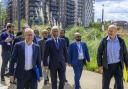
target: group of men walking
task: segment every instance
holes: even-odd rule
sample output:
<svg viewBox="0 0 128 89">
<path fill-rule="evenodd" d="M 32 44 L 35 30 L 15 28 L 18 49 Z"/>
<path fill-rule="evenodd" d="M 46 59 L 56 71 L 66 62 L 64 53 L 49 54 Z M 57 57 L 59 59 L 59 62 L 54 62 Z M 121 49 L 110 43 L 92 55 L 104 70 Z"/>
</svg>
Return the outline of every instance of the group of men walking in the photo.
<svg viewBox="0 0 128 89">
<path fill-rule="evenodd" d="M 47 85 L 49 82 L 49 71 L 50 73 L 51 79 L 52 89 L 64 89 L 65 82 L 67 82 L 66 77 L 66 66 L 70 66 L 72 67 L 74 71 L 75 76 L 74 74 L 75 89 L 80 89 L 80 79 L 82 74 L 83 68 L 86 63 L 86 62 L 90 62 L 90 59 L 87 45 L 86 43 L 81 41 L 81 35 L 79 32 L 75 32 L 74 37 L 75 41 L 70 44 L 69 45 L 69 40 L 65 35 L 65 30 L 61 29 L 56 26 L 53 26 L 50 30 L 52 31 L 46 30 L 41 31 L 42 39 L 39 35 L 38 31 L 34 31 L 29 27 L 28 26 L 23 29 L 23 32 L 18 32 L 16 37 L 15 37 L 12 29 L 13 25 L 8 23 L 6 28 L 7 28 L 1 35 L 1 39 L 0 43 L 2 46 L 2 58 L 1 77 L 1 81 L 5 81 L 5 70 L 7 67 L 8 61 L 10 61 L 9 66 L 10 83 L 14 83 L 16 78 L 17 82 L 16 83 L 18 89 L 37 89 L 38 87 L 38 81 L 40 81 L 40 77 L 44 76 L 44 85 Z M 123 78 L 122 80 L 123 72 L 122 74 L 123 66 L 124 61 L 128 69 L 128 56 L 125 43 L 124 40 L 117 35 L 117 27 L 114 25 L 110 25 L 108 28 L 108 36 L 106 37 L 102 40 L 98 49 L 97 56 L 97 62 L 100 69 L 100 71 L 103 75 L 103 83 L 102 81 L 103 86 L 102 89 L 109 89 L 110 80 L 114 75 L 116 82 L 116 88 L 119 89 L 124 89 L 123 86 Z M 57 80 L 59 77 L 59 85 L 57 88 Z M 85 78 L 85 82 L 86 84 L 86 80 Z"/>
</svg>

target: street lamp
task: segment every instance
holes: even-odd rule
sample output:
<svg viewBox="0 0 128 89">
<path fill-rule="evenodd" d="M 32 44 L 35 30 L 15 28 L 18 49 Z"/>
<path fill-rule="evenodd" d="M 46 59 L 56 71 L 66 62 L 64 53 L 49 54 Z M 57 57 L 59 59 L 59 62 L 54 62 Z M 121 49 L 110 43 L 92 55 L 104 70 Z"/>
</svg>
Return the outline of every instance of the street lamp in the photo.
<svg viewBox="0 0 128 89">
<path fill-rule="evenodd" d="M 17 0 L 17 11 L 18 17 L 17 15 L 18 21 L 18 31 L 20 31 L 20 0 Z"/>
<path fill-rule="evenodd" d="M 104 31 L 104 3 L 102 6 L 102 23 L 101 21 L 102 27 L 102 31 Z"/>
<path fill-rule="evenodd" d="M 0 27 L 1 29 L 3 24 L 2 23 L 2 3 L 4 2 L 0 1 L 0 21 L 1 19 L 0 23 Z"/>
</svg>

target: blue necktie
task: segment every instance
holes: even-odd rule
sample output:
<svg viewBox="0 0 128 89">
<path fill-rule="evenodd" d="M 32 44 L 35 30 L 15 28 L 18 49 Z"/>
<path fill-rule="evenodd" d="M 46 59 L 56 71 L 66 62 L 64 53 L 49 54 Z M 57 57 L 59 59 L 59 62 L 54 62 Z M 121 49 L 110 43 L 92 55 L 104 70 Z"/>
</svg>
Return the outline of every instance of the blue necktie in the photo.
<svg viewBox="0 0 128 89">
<path fill-rule="evenodd" d="M 55 39 L 55 43 L 57 48 L 59 48 L 59 44 L 57 40 L 58 39 Z"/>
</svg>

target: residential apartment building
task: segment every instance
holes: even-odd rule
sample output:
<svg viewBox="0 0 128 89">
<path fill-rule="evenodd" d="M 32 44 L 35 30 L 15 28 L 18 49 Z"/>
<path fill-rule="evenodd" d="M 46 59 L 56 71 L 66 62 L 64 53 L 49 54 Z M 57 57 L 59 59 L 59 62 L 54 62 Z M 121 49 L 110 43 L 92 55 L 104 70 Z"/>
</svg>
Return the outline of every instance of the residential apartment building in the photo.
<svg viewBox="0 0 128 89">
<path fill-rule="evenodd" d="M 94 0 L 20 0 L 20 17 L 21 19 L 25 19 L 29 25 L 36 24 L 41 24 L 39 23 L 54 25 L 58 25 L 62 27 L 66 27 L 70 25 L 74 25 L 74 24 L 78 25 L 80 24 L 84 26 L 84 27 L 88 27 L 91 22 L 93 22 L 94 18 L 94 10 L 93 8 Z M 17 17 L 17 0 L 9 0 L 8 3 L 8 13 L 9 21 L 11 22 L 15 20 L 13 19 Z M 13 14 L 11 13 L 14 12 Z M 12 17 L 14 18 L 11 18 Z"/>
<path fill-rule="evenodd" d="M 18 3 L 18 0 L 8 0 L 8 8 L 7 6 L 8 18 L 9 18 L 8 21 L 10 22 L 14 22 L 17 18 L 17 16 L 20 15 L 20 19 L 25 19 L 29 25 L 34 24 L 40 24 L 42 22 L 41 15 L 40 17 L 41 13 L 40 15 L 42 8 L 42 0 L 19 0 L 19 5 Z M 19 6 L 19 8 L 18 10 L 18 4 Z M 18 12 L 18 11 L 19 10 L 19 15 Z"/>
<path fill-rule="evenodd" d="M 83 27 L 88 27 L 91 22 L 93 22 L 94 18 L 94 8 L 93 3 L 94 5 L 94 0 L 74 0 L 75 2 L 75 22 L 78 26 L 79 24 L 85 26 Z"/>
</svg>

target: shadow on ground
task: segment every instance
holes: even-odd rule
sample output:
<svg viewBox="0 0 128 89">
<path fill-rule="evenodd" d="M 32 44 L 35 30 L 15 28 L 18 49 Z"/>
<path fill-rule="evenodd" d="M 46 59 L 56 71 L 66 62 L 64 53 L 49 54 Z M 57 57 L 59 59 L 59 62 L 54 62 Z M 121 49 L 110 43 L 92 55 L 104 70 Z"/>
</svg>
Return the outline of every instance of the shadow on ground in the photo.
<svg viewBox="0 0 128 89">
<path fill-rule="evenodd" d="M 66 83 L 65 86 L 65 88 L 63 89 L 74 89 L 70 84 Z M 42 89 L 51 89 L 51 84 L 48 85 L 44 86 L 43 85 Z"/>
</svg>

